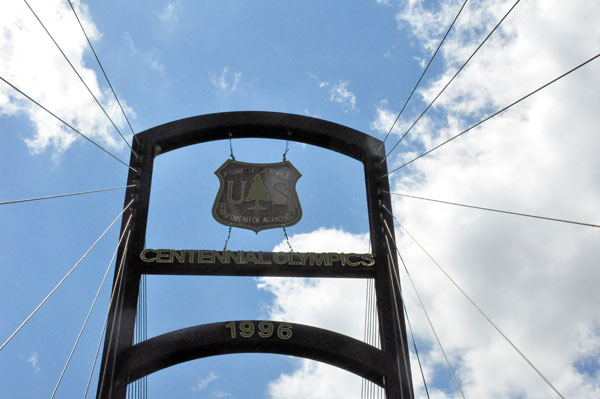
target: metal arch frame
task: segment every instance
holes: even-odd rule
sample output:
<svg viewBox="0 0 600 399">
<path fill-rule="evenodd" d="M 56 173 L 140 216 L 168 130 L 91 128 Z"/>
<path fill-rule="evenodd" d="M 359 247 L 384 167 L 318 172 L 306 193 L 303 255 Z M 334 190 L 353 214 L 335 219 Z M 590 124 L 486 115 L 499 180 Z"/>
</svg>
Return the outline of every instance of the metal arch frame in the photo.
<svg viewBox="0 0 600 399">
<path fill-rule="evenodd" d="M 176 330 L 147 340 L 133 346 L 125 353 L 123 371 L 127 370 L 130 374 L 122 373 L 116 377 L 120 384 L 126 384 L 160 370 L 191 360 L 218 355 L 241 353 L 268 353 L 290 355 L 312 359 L 339 367 L 383 386 L 386 364 L 383 352 L 368 344 L 342 334 L 311 326 L 289 323 L 293 328 L 294 340 L 264 339 L 256 335 L 232 341 L 225 326 L 229 322 L 217 322 Z M 261 320 L 251 320 L 256 326 Z M 283 323 L 275 321 L 275 324 Z M 234 321 L 239 323 L 244 321 Z"/>
<path fill-rule="evenodd" d="M 386 247 L 384 224 L 387 223 L 393 235 L 393 220 L 385 208 L 392 210 L 387 176 L 387 165 L 382 141 L 348 127 L 306 116 L 269 112 L 229 112 L 198 116 L 167 123 L 137 134 L 133 141 L 133 149 L 140 157 L 131 156 L 130 165 L 136 171 L 130 170 L 127 185 L 136 185 L 126 190 L 125 204 L 134 199 L 134 205 L 124 214 L 124 222 L 129 213 L 133 215 L 130 242 L 127 250 L 120 249 L 117 261 L 118 266 L 124 256 L 121 284 L 116 283 L 117 272 L 112 286 L 116 291 L 115 300 L 111 303 L 98 386 L 97 397 L 101 399 L 124 399 L 128 382 L 132 381 L 129 375 L 142 375 L 132 372 L 136 363 L 129 360 L 133 356 L 150 357 L 148 342 L 168 342 L 154 338 L 132 346 L 140 280 L 143 272 L 136 259 L 144 248 L 154 159 L 158 155 L 190 145 L 229 138 L 231 132 L 235 138 L 266 138 L 288 140 L 314 145 L 346 155 L 362 162 L 364 167 L 372 251 L 375 261 L 375 285 L 381 342 L 380 357 L 386 365 L 374 374 L 364 350 L 355 351 L 353 367 L 345 367 L 345 363 L 331 353 L 324 357 L 319 352 L 316 344 L 305 348 L 305 352 L 284 347 L 279 353 L 302 356 L 311 353 L 322 362 L 328 356 L 332 356 L 331 363 L 366 377 L 377 383 L 382 383 L 388 398 L 413 398 L 413 391 L 404 317 L 398 310 L 403 308 L 399 284 L 393 277 L 392 267 L 397 264 L 394 254 Z M 193 327 L 194 331 L 209 331 L 211 325 Z M 171 338 L 181 336 L 183 329 L 167 334 Z M 163 274 L 182 274 L 166 268 Z M 351 348 L 359 348 L 365 344 L 355 341 Z M 211 355 L 228 353 L 226 348 Z M 316 332 L 324 330 L 311 327 L 308 331 Z M 277 276 L 276 271 L 267 275 Z M 126 227 L 123 221 L 121 231 Z M 190 349 L 195 345 L 189 342 Z"/>
</svg>

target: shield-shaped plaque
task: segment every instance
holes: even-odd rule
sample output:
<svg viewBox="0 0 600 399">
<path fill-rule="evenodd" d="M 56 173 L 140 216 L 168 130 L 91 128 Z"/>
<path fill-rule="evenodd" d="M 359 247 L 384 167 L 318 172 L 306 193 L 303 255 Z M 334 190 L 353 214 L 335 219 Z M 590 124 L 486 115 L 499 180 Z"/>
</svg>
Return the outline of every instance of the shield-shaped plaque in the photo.
<svg viewBox="0 0 600 399">
<path fill-rule="evenodd" d="M 220 180 L 220 187 L 212 209 L 213 216 L 218 222 L 228 226 L 233 226 L 252 230 L 257 233 L 262 230 L 295 225 L 301 218 L 302 212 L 296 189 L 296 182 L 301 176 L 297 169 L 288 161 L 278 163 L 258 164 L 240 162 L 229 159 L 214 172 Z"/>
</svg>

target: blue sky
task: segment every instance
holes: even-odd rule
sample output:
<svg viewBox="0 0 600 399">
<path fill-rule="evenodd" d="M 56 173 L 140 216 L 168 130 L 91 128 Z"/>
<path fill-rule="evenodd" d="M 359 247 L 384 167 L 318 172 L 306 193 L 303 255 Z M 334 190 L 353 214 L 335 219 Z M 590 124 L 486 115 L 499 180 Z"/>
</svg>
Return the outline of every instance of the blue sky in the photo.
<svg viewBox="0 0 600 399">
<path fill-rule="evenodd" d="M 462 1 L 373 0 L 361 2 L 140 2 L 74 3 L 136 132 L 188 116 L 236 110 L 265 110 L 307 115 L 339 123 L 383 139 Z M 394 214 L 567 398 L 586 398 L 600 395 L 600 345 L 598 229 L 508 216 L 394 197 Z M 600 83 L 600 67 L 597 60 L 461 138 L 392 175 L 391 186 L 396 192 L 598 224 L 600 145 L 597 87 Z M 579 0 L 571 2 L 523 0 L 387 161 L 396 167 L 598 53 L 600 5 Z M 182 277 L 149 277 L 148 282 L 149 336 L 193 325 L 231 319 L 273 319 L 317 325 L 363 339 L 365 281 Z M 0 206 L 0 268 L 0 338 L 3 342 L 48 293 L 123 208 L 123 190 L 77 197 Z M 5 84 L 0 82 L 0 201 L 120 186 L 126 183 L 127 168 L 61 126 Z M 468 398 L 554 398 L 555 394 L 461 296 L 406 234 L 397 226 L 397 242 Z M 281 356 L 255 354 L 215 357 L 186 363 L 149 376 L 149 398 L 316 398 L 360 397 L 360 378 L 325 365 Z M 0 399 L 50 396 L 119 238 L 115 228 L 103 239 L 67 281 L 0 354 Z M 0 75 L 128 162 L 127 148 L 22 1 L 2 3 L 0 53 Z M 304 213 L 302 221 L 288 230 L 295 251 L 369 251 L 363 169 L 356 161 L 324 150 L 291 142 L 288 158 L 303 175 L 297 186 Z M 171 152 L 156 158 L 147 239 L 147 247 L 222 249 L 228 230 L 212 219 L 211 208 L 219 183 L 213 172 L 230 156 L 228 142 L 215 142 Z M 468 4 L 386 145 L 390 148 L 514 2 L 473 1 Z M 131 136 L 66 1 L 30 0 L 31 4 L 126 136 Z M 417 337 L 432 398 L 459 397 L 407 278 L 401 274 L 407 308 Z M 56 397 L 82 397 L 110 296 L 105 287 Z M 235 158 L 247 162 L 280 162 L 285 145 L 283 141 L 233 140 Z M 229 249 L 286 250 L 283 233 L 277 229 L 255 233 L 234 228 Z M 414 369 L 416 397 L 426 397 L 418 371 Z"/>
</svg>

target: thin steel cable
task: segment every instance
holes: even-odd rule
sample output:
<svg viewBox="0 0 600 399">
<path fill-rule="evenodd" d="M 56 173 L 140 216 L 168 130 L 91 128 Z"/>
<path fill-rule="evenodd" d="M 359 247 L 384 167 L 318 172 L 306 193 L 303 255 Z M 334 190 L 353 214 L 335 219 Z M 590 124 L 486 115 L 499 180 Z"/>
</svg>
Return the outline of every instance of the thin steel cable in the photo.
<svg viewBox="0 0 600 399">
<path fill-rule="evenodd" d="M 369 296 L 369 320 L 367 342 L 371 345 L 380 348 L 378 345 L 379 333 L 378 323 L 377 300 L 376 296 L 375 279 L 370 279 L 370 286 L 371 288 Z M 367 393 L 369 399 L 374 398 L 377 392 L 378 385 L 369 380 L 367 383 Z M 371 253 L 372 248 L 371 239 L 369 236 L 369 253 Z"/>
<path fill-rule="evenodd" d="M 140 343 L 140 338 L 141 320 L 140 316 L 141 312 L 141 286 L 142 282 L 140 277 L 139 290 L 137 304 L 137 310 L 135 326 L 135 333 L 134 344 Z M 131 383 L 132 393 L 132 397 L 135 397 L 135 399 L 139 399 L 139 379 Z"/>
<path fill-rule="evenodd" d="M 109 306 L 106 313 L 104 323 L 100 337 L 98 343 L 92 367 L 84 395 L 84 399 L 87 399 L 87 395 L 90 387 L 93 374 L 99 353 L 103 337 L 106 331 L 109 314 L 110 310 L 110 306 L 113 302 L 115 292 L 120 291 L 121 283 L 122 279 L 121 277 L 122 271 L 122 267 L 119 267 L 117 271 L 116 270 L 115 286 L 111 292 L 111 296 L 109 302 Z M 131 231 L 128 231 L 125 243 L 125 250 L 127 247 Z M 123 256 L 120 266 L 122 266 L 124 257 Z"/>
<path fill-rule="evenodd" d="M 110 353 L 110 349 L 112 345 L 112 339 L 114 336 L 112 333 L 112 329 L 114 329 L 114 325 L 117 324 L 116 331 L 117 338 L 120 334 L 122 318 L 122 313 L 124 312 L 116 312 L 113 318 L 113 322 L 111 332 L 111 338 L 109 341 L 108 349 L 108 353 Z M 123 309 L 123 306 L 125 297 L 123 292 L 122 281 L 121 283 L 120 290 L 117 296 L 116 300 L 117 308 Z M 128 254 L 128 247 L 126 247 L 122 258 L 120 267 L 124 268 L 125 259 L 127 258 Z M 116 354 L 112 362 L 113 369 L 116 365 Z M 110 385 L 109 396 L 113 395 L 112 394 L 112 384 Z M 122 280 L 126 280 L 126 275 L 123 275 Z M 104 373 L 102 380 L 103 380 L 106 374 Z M 117 313 L 118 313 L 118 322 L 117 319 Z M 102 381 L 101 385 L 104 385 Z M 106 370 L 106 366 L 104 369 Z"/>
<path fill-rule="evenodd" d="M 367 330 L 367 326 L 369 310 L 369 303 L 370 283 L 370 279 L 366 279 L 366 284 L 365 307 L 365 315 L 364 319 L 363 338 L 364 342 L 368 344 Z M 365 387 L 367 379 L 362 378 L 361 385 L 361 399 L 365 399 Z"/>
<path fill-rule="evenodd" d="M 289 237 L 287 233 L 287 231 L 285 225 L 282 225 L 282 227 L 287 244 L 290 250 L 290 252 L 294 252 L 294 251 L 291 245 Z"/>
<path fill-rule="evenodd" d="M 475 50 L 440 91 L 408 129 L 405 132 L 398 141 L 386 155 L 385 160 L 402 141 L 405 137 L 419 121 L 425 114 L 429 109 L 458 75 L 461 72 L 474 56 L 486 42 L 512 11 L 521 0 L 517 0 L 490 32 L 488 34 Z"/>
<path fill-rule="evenodd" d="M 130 122 L 126 114 L 112 85 L 110 80 L 107 75 L 99 58 L 77 14 L 71 1 L 72 0 L 67 0 L 83 33 L 92 52 L 111 90 L 128 125 L 134 138 L 137 142 L 137 138 Z"/>
<path fill-rule="evenodd" d="M 381 145 L 383 146 L 396 124 L 406 107 L 419 85 L 424 76 L 441 47 L 445 41 L 448 35 L 464 8 L 468 0 L 465 0 L 462 5 L 446 32 L 435 51 L 431 57 L 427 65 L 421 74 L 417 82 L 413 88 L 410 94 L 406 100 L 402 108 L 396 117 L 393 123 L 385 137 Z"/>
<path fill-rule="evenodd" d="M 369 344 L 373 345 L 373 337 L 375 329 L 374 325 L 375 323 L 376 312 L 374 311 L 375 295 L 373 286 L 370 292 L 369 303 L 369 311 L 368 330 L 368 334 L 367 339 Z M 373 397 L 374 384 L 370 381 L 368 381 L 367 386 L 368 387 L 367 396 L 369 399 Z"/>
<path fill-rule="evenodd" d="M 372 332 L 373 326 L 372 328 L 373 318 L 372 304 L 373 298 L 373 294 L 372 290 L 369 294 L 369 299 L 368 297 L 369 303 L 368 319 L 367 332 L 367 343 L 372 344 Z M 367 398 L 371 398 L 372 390 L 373 389 L 371 381 L 367 381 Z"/>
<path fill-rule="evenodd" d="M 386 244 L 386 248 L 388 252 L 388 272 L 390 279 L 391 283 L 393 301 L 394 307 L 396 314 L 396 318 L 398 321 L 398 330 L 401 336 L 402 341 L 404 338 L 402 329 L 400 323 L 399 323 L 401 316 L 396 299 L 396 287 L 398 290 L 398 295 L 403 304 L 404 302 L 400 281 L 398 277 L 394 280 L 394 274 L 397 277 L 397 273 L 396 266 L 393 260 L 393 256 L 389 242 L 388 237 L 384 235 L 384 237 Z M 406 370 L 410 370 L 410 363 L 408 353 L 406 353 L 404 345 L 401 345 L 402 349 L 402 353 L 404 361 L 404 365 Z M 413 393 L 411 389 L 411 396 L 414 396 L 414 391 Z M 396 282 L 397 286 L 393 283 Z M 412 385 L 410 381 L 409 384 Z"/>
<path fill-rule="evenodd" d="M 428 201 L 445 204 L 475 209 L 507 214 L 520 216 L 539 219 L 552 221 L 579 225 L 600 228 L 600 225 L 588 223 L 567 220 L 536 215 L 515 212 L 477 206 L 446 201 L 427 198 L 410 195 L 406 194 L 384 191 L 385 192 L 394 195 L 411 198 Z"/>
<path fill-rule="evenodd" d="M 377 337 L 380 335 L 378 323 L 377 300 L 375 286 L 375 282 L 373 279 L 373 286 L 371 292 L 371 329 L 370 344 L 376 347 L 377 341 Z M 377 385 L 370 381 L 371 389 L 371 398 L 375 397 L 377 389 Z"/>
<path fill-rule="evenodd" d="M 365 311 L 364 327 L 364 331 L 363 335 L 365 343 L 373 345 L 371 337 L 371 319 L 374 312 L 373 307 L 374 309 L 374 279 L 366 279 Z M 368 393 L 371 388 L 371 384 L 374 384 L 370 380 L 363 378 L 361 386 L 361 399 L 368 399 Z"/>
<path fill-rule="evenodd" d="M 139 326 L 138 339 L 137 343 L 143 342 L 145 338 L 144 337 L 144 327 L 145 321 L 144 317 L 145 297 L 145 275 L 142 275 L 140 279 L 139 311 L 138 315 L 139 319 Z M 141 378 L 136 381 L 137 398 L 142 399 L 143 397 L 143 378 Z"/>
<path fill-rule="evenodd" d="M 142 296 L 141 287 L 142 283 L 141 278 L 138 285 L 138 296 L 136 306 L 136 314 L 134 331 L 135 333 L 133 343 L 134 345 L 140 342 L 140 337 L 141 321 L 140 317 L 141 313 L 141 294 Z M 128 385 L 129 393 L 128 398 L 135 399 L 139 399 L 139 378 Z"/>
<path fill-rule="evenodd" d="M 487 315 L 470 297 L 447 272 L 411 234 L 406 229 L 394 216 L 395 220 L 402 229 L 420 248 L 438 268 L 452 283 L 491 325 L 513 348 L 553 390 L 560 398 L 564 399 L 564 397 L 536 367 L 497 326 Z"/>
<path fill-rule="evenodd" d="M 0 80 L 12 87 L 15 90 L 42 109 L 58 120 L 62 123 L 81 136 L 100 149 L 122 164 L 134 171 L 137 172 L 137 171 L 126 163 L 97 143 L 82 133 L 77 129 L 68 123 L 46 108 L 38 102 L 11 83 L 1 76 L 0 75 Z"/>
<path fill-rule="evenodd" d="M 104 323 L 98 343 L 96 353 L 93 362 L 91 371 L 89 376 L 87 385 L 86 386 L 86 390 L 84 395 L 84 399 L 87 399 L 87 395 L 89 391 L 89 389 L 95 368 L 101 345 L 102 339 L 104 335 L 107 323 L 107 318 L 106 316 Z"/>
<path fill-rule="evenodd" d="M 418 362 L 419 367 L 422 378 L 426 392 L 427 398 L 430 399 L 430 397 L 427 385 L 422 366 L 419 354 L 414 336 L 412 328 L 406 307 L 403 302 L 404 313 L 406 317 L 407 323 L 409 327 L 409 330 L 413 344 L 413 345 Z"/>
<path fill-rule="evenodd" d="M 27 202 L 65 197 L 81 195 L 86 194 L 95 193 L 128 188 L 135 187 L 135 185 L 126 185 L 128 186 L 123 186 L 101 189 L 79 192 L 71 193 L 41 197 L 25 199 L 0 202 L 0 205 L 4 205 L 11 204 Z"/>
<path fill-rule="evenodd" d="M 366 302 L 367 302 L 365 310 L 365 334 L 364 338 L 366 343 L 369 343 L 369 331 L 370 325 L 369 327 L 370 319 L 370 314 L 369 310 L 370 306 L 369 285 L 369 281 L 367 279 L 367 289 Z M 365 397 L 361 396 L 362 399 L 368 399 L 368 392 L 370 388 L 369 381 L 365 379 L 364 378 L 364 382 L 365 390 L 364 396 Z"/>
<path fill-rule="evenodd" d="M 133 215 L 130 215 L 126 223 L 125 227 L 111 258 L 109 262 L 102 280 L 100 285 L 96 293 L 92 303 L 77 337 L 69 355 L 61 373 L 54 389 L 51 395 L 51 399 L 53 399 L 59 387 L 65 373 L 70 363 L 72 357 L 89 319 L 92 312 L 94 308 L 100 293 L 104 285 L 110 269 L 115 258 L 119 248 L 131 221 Z"/>
<path fill-rule="evenodd" d="M 136 306 L 135 332 L 133 345 L 140 342 L 140 324 L 141 302 L 141 278 L 138 287 L 138 296 Z M 131 395 L 128 397 L 137 399 L 139 398 L 138 385 L 138 379 L 132 383 L 129 384 L 128 388 L 131 388 Z"/>
<path fill-rule="evenodd" d="M 143 333 L 143 340 L 147 340 L 148 336 L 147 335 L 147 327 L 148 323 L 147 314 L 147 275 L 143 275 L 143 285 L 144 301 L 143 318 L 144 316 Z M 142 395 L 143 399 L 147 399 L 147 376 L 144 376 L 143 379 L 142 389 L 143 394 Z"/>
<path fill-rule="evenodd" d="M 376 306 L 375 304 L 376 300 L 374 286 L 373 286 L 370 293 L 370 306 L 369 319 L 368 343 L 374 346 L 374 335 L 377 334 L 376 325 L 375 327 L 376 322 L 377 314 L 375 310 Z M 373 382 L 369 381 L 369 385 L 368 398 L 372 398 L 374 393 L 375 385 Z"/>
<path fill-rule="evenodd" d="M 393 298 L 396 298 L 396 288 L 398 288 L 398 295 L 400 296 L 400 300 L 404 303 L 403 296 L 401 290 L 401 285 L 393 258 L 387 235 L 384 235 L 385 240 L 388 251 L 388 273 L 390 278 Z M 398 321 L 398 330 L 400 334 L 402 341 L 404 341 L 403 331 L 400 325 L 401 312 L 398 307 L 397 301 L 394 299 L 393 301 L 394 305 L 394 309 L 396 313 L 396 318 Z M 404 345 L 401 345 L 402 349 L 402 353 L 404 361 L 404 366 L 406 370 L 410 370 L 410 364 L 409 355 L 405 349 Z M 411 398 L 415 399 L 414 398 L 414 393 L 411 387 Z M 412 386 L 412 381 L 408 381 L 408 384 Z M 394 281 L 394 274 L 396 278 Z M 393 283 L 396 282 L 397 286 Z"/>
<path fill-rule="evenodd" d="M 142 314 L 141 316 L 142 310 L 143 292 L 140 292 L 142 294 L 137 296 L 139 297 L 138 301 L 140 302 L 139 304 L 139 314 L 138 318 L 139 318 L 138 328 L 137 339 L 137 343 L 140 343 L 142 340 L 141 334 L 142 332 Z M 136 394 L 138 399 L 140 398 L 141 390 L 141 380 L 139 379 L 134 382 L 136 382 L 135 386 Z M 140 277 L 140 291 L 142 290 L 143 283 Z"/>
<path fill-rule="evenodd" d="M 147 294 L 147 275 L 142 275 L 143 283 L 143 288 L 144 302 L 143 315 L 144 319 L 143 328 L 143 340 L 147 340 L 147 327 L 148 323 L 147 314 L 147 303 L 148 299 Z M 143 399 L 147 399 L 147 376 L 143 377 L 142 390 L 143 394 L 142 395 Z"/>
<path fill-rule="evenodd" d="M 283 162 L 287 162 L 287 154 L 290 149 L 289 144 L 290 146 L 290 137 L 292 134 L 289 130 L 288 133 L 288 137 L 286 141 L 285 142 L 285 150 L 283 153 Z M 283 234 L 285 237 L 285 241 L 287 242 L 289 249 L 290 247 L 290 252 L 294 252 L 294 249 L 292 248 L 292 244 L 290 244 L 290 238 L 287 234 L 287 230 L 285 229 L 285 225 L 280 225 L 283 229 Z M 233 150 L 232 153 L 233 155 Z"/>
<path fill-rule="evenodd" d="M 289 151 L 289 137 L 291 137 L 291 132 L 287 131 L 288 138 L 286 141 L 285 149 L 283 155 L 283 162 L 286 162 L 287 160 L 287 154 Z"/>
<path fill-rule="evenodd" d="M 459 133 L 436 146 L 430 149 L 418 156 L 396 168 L 384 175 L 380 177 L 380 179 L 390 175 L 400 169 L 406 166 L 436 150 L 444 145 L 468 132 L 477 127 L 501 113 L 505 111 L 524 100 L 561 79 L 575 71 L 591 62 L 600 56 L 600 52 L 589 59 L 543 85 L 517 100 L 492 114 Z"/>
<path fill-rule="evenodd" d="M 590 223 L 578 222 L 571 220 L 553 218 L 545 216 L 533 215 L 525 213 L 514 212 L 510 211 L 504 211 L 499 209 L 487 208 L 482 207 L 473 205 L 461 204 L 454 202 L 445 201 L 428 198 L 420 197 L 413 195 L 404 194 L 398 193 L 394 193 L 390 191 L 383 191 L 386 193 L 396 195 L 403 197 L 412 198 L 426 201 L 437 202 L 443 204 L 461 206 L 465 208 L 480 209 L 478 210 L 493 212 L 504 213 L 510 215 L 523 216 L 536 219 L 549 220 L 555 222 L 568 223 L 575 224 L 583 226 L 596 227 L 600 227 L 600 225 Z"/>
<path fill-rule="evenodd" d="M 0 347 L 0 352 L 13 338 L 37 312 L 46 302 L 62 284 L 77 267 L 85 258 L 89 253 L 104 236 L 133 202 L 132 199 L 127 206 L 122 210 L 112 222 L 76 263 L 50 292 L 42 301 L 21 324 L 6 340 Z"/>
<path fill-rule="evenodd" d="M 233 161 L 237 160 L 236 159 L 233 152 L 232 141 L 232 133 L 230 132 L 228 132 L 229 144 L 230 152 L 230 156 Z"/>
<path fill-rule="evenodd" d="M 377 397 L 380 399 L 384 397 L 384 391 L 382 387 L 374 384 L 376 388 L 377 392 Z M 375 346 L 379 349 L 381 349 L 380 339 L 380 335 L 378 332 L 375 336 Z M 378 318 L 377 316 L 375 320 L 376 324 L 376 331 L 379 332 L 379 327 Z"/>
<path fill-rule="evenodd" d="M 56 41 L 41 20 L 27 1 L 28 0 L 23 0 L 47 34 L 63 56 L 77 76 L 86 88 L 95 101 L 109 120 L 120 136 L 136 157 L 139 158 L 138 154 L 136 154 L 112 119 L 108 114 L 105 109 L 93 93 L 89 87 L 74 66 Z"/>
<path fill-rule="evenodd" d="M 228 229 L 228 233 L 227 237 L 225 241 L 223 252 L 225 252 L 227 249 L 228 244 L 231 237 L 232 226 L 230 225 Z"/>
<path fill-rule="evenodd" d="M 435 329 L 428 313 L 414 282 L 408 270 L 400 252 L 397 246 L 393 237 L 391 237 L 391 232 L 388 225 L 384 219 L 384 225 L 387 231 L 386 238 L 387 241 L 388 236 L 393 243 L 397 253 L 402 263 L 410 282 L 422 308 L 437 342 L 440 349 L 444 357 L 448 367 L 451 372 L 456 385 L 463 399 L 465 399 L 465 396 L 463 392 L 457 377 L 450 363 L 448 358 Z M 398 274 L 396 274 L 396 278 L 399 280 Z"/>
<path fill-rule="evenodd" d="M 117 276 L 111 295 L 108 312 L 110 312 L 110 309 L 115 292 L 117 293 L 115 300 L 115 310 L 119 307 L 122 300 L 121 295 L 123 281 L 125 278 L 122 272 L 127 255 L 128 249 L 128 243 L 131 231 L 128 234 L 119 266 L 119 270 Z M 103 371 L 100 381 L 100 391 L 97 396 L 101 398 L 104 385 L 104 379 L 106 375 L 106 371 L 108 356 L 106 356 Z M 106 353 L 110 353 L 113 337 L 112 330 L 111 328 L 110 335 Z M 117 313 L 121 313 L 116 311 L 115 311 L 113 316 L 112 325 L 113 329 L 116 322 Z M 117 335 L 119 334 L 120 326 L 117 329 Z M 116 360 L 115 358 L 113 361 L 113 367 Z M 112 394 L 109 390 L 109 396 Z M 106 334 L 109 333 L 107 328 Z"/>
</svg>

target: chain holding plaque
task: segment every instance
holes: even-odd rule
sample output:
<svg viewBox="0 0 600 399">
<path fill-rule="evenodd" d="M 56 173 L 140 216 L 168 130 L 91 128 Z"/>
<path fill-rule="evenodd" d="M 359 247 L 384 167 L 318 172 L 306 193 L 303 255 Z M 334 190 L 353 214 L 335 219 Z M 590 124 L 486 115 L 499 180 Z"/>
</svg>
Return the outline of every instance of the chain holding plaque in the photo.
<svg viewBox="0 0 600 399">
<path fill-rule="evenodd" d="M 291 226 L 297 223 L 302 217 L 302 211 L 296 189 L 296 184 L 301 175 L 298 171 L 289 161 L 261 164 L 240 162 L 229 158 L 225 163 L 218 168 L 215 172 L 221 184 L 212 209 L 213 218 L 220 223 L 225 225 L 248 229 L 257 233 L 262 230 Z"/>
</svg>

